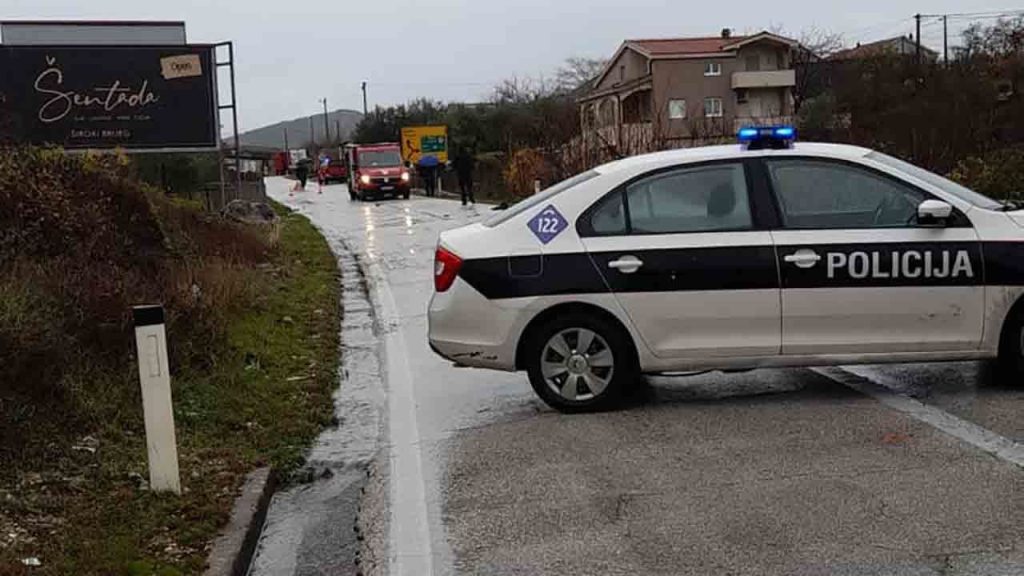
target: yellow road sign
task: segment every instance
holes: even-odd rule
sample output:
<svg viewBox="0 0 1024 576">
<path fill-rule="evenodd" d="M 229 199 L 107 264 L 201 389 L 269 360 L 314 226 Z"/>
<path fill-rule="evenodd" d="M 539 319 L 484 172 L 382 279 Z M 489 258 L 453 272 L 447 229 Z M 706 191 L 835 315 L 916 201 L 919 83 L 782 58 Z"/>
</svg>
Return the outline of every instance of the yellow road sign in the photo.
<svg viewBox="0 0 1024 576">
<path fill-rule="evenodd" d="M 448 147 L 447 126 L 439 125 L 437 126 L 425 126 L 403 127 L 401 131 L 401 142 L 402 156 L 404 161 L 417 164 L 423 155 L 434 155 L 440 163 L 446 163 L 448 159 Z"/>
</svg>

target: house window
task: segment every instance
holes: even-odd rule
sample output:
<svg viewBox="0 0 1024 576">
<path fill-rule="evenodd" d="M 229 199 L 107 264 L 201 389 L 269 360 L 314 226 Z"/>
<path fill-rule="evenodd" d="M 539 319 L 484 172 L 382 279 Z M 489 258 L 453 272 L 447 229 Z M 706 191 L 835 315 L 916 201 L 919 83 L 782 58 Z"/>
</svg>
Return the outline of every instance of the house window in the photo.
<svg viewBox="0 0 1024 576">
<path fill-rule="evenodd" d="M 619 70 L 619 80 L 620 82 L 624 81 L 625 77 L 625 67 L 624 65 L 620 65 Z"/>
<path fill-rule="evenodd" d="M 743 104 L 748 102 L 748 93 L 747 89 L 740 88 L 735 90 L 736 100 L 737 104 Z"/>
<path fill-rule="evenodd" d="M 668 103 L 669 119 L 684 119 L 687 117 L 686 104 L 686 99 L 671 99 Z"/>
<path fill-rule="evenodd" d="M 704 101 L 705 118 L 715 118 L 723 116 L 723 104 L 721 98 L 706 98 Z"/>
<path fill-rule="evenodd" d="M 705 64 L 704 75 L 707 76 L 721 76 L 721 64 L 717 62 L 708 62 Z"/>
</svg>

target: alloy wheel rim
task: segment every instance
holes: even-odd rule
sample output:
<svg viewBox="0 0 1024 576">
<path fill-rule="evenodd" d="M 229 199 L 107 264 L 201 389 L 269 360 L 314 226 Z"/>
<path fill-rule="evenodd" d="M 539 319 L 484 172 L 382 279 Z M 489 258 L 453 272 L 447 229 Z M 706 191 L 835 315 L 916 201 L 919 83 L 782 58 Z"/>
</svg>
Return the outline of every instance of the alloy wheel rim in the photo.
<svg viewBox="0 0 1024 576">
<path fill-rule="evenodd" d="M 544 346 L 541 353 L 541 369 L 545 382 L 550 389 L 564 399 L 571 401 L 584 401 L 591 400 L 601 395 L 610 383 L 614 373 L 614 356 L 606 340 L 594 331 L 584 328 L 569 328 L 553 335 Z"/>
</svg>

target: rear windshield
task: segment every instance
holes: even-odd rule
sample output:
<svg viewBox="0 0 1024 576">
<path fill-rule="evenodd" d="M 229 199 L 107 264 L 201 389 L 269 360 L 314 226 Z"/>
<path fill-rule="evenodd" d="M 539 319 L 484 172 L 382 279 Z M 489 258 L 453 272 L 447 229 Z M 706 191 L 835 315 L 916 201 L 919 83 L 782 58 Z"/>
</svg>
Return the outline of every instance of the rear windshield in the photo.
<svg viewBox="0 0 1024 576">
<path fill-rule="evenodd" d="M 537 194 L 527 198 L 513 205 L 506 210 L 502 211 L 483 222 L 483 226 L 494 227 L 537 205 L 554 197 L 562 192 L 598 176 L 598 171 L 591 170 L 562 181 Z"/>
<path fill-rule="evenodd" d="M 867 157 L 919 179 L 945 191 L 975 206 L 986 209 L 995 209 L 1001 207 L 1001 203 L 939 175 L 909 163 L 879 152 L 871 152 Z"/>
<path fill-rule="evenodd" d="M 396 151 L 388 151 L 363 151 L 359 152 L 358 156 L 359 166 L 366 167 L 399 166 L 402 162 L 400 154 Z"/>
</svg>

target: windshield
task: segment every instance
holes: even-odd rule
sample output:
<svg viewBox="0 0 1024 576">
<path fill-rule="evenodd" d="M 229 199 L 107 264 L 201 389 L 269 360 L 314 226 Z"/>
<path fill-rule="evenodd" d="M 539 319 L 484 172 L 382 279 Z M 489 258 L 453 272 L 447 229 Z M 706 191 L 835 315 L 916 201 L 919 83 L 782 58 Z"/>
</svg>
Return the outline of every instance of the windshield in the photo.
<svg viewBox="0 0 1024 576">
<path fill-rule="evenodd" d="M 951 180 L 907 162 L 898 159 L 879 152 L 871 152 L 867 157 L 926 182 L 975 206 L 987 209 L 995 209 L 1001 207 L 1001 203 L 961 185 Z"/>
<path fill-rule="evenodd" d="M 591 170 L 562 181 L 546 189 L 515 204 L 506 210 L 498 214 L 483 222 L 484 226 L 493 227 L 498 225 L 529 209 L 530 208 L 550 199 L 564 191 L 598 176 L 598 171 Z"/>
<path fill-rule="evenodd" d="M 381 151 L 361 151 L 358 155 L 360 167 L 387 167 L 400 166 L 402 162 L 399 152 L 391 150 L 385 150 Z"/>
</svg>

